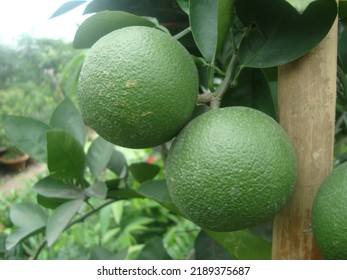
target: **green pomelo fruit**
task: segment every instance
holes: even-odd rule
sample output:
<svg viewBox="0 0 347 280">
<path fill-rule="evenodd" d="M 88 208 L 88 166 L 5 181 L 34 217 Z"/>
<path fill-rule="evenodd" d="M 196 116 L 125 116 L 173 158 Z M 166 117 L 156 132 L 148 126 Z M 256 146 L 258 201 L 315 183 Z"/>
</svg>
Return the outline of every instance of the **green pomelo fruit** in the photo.
<svg viewBox="0 0 347 280">
<path fill-rule="evenodd" d="M 312 226 L 314 237 L 322 255 L 325 259 L 338 260 L 336 259 L 347 260 L 347 163 L 343 163 L 334 170 L 332 172 L 324 181 L 317 193 L 314 202 L 312 212 Z"/>
<path fill-rule="evenodd" d="M 176 135 L 189 120 L 195 107 L 198 90 L 198 74 L 192 58 L 183 46 L 168 34 L 153 28 L 137 26 L 123 28 L 112 32 L 99 39 L 88 52 L 80 74 L 77 96 L 83 118 L 98 134 L 113 144 L 130 148 L 143 148 L 152 147 L 164 143 Z"/>
<path fill-rule="evenodd" d="M 228 107 L 210 111 L 192 120 L 181 132 L 174 141 L 169 153 L 167 163 L 167 184 L 174 203 L 182 214 L 204 229 L 216 231 L 232 231 L 250 227 L 269 221 L 274 217 L 289 199 L 296 181 L 296 159 L 293 147 L 287 135 L 277 122 L 260 111 L 245 107 Z"/>
</svg>

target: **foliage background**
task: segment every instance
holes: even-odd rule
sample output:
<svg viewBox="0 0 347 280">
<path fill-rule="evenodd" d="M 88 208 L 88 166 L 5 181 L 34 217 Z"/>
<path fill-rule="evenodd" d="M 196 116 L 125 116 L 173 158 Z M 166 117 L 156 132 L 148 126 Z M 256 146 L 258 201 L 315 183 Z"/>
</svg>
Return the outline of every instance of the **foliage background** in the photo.
<svg viewBox="0 0 347 280">
<path fill-rule="evenodd" d="M 68 81 L 63 80 L 64 76 L 68 70 L 65 69 L 71 60 L 83 52 L 72 49 L 72 44 L 59 40 L 40 38 L 33 38 L 25 34 L 23 37 L 19 38 L 16 46 L 0 45 L 0 59 L 1 63 L 0 72 L 0 98 L 1 102 L 0 111 L 1 118 L 6 115 L 21 115 L 33 117 L 40 120 L 45 121 L 49 118 L 53 110 L 61 101 L 66 93 L 66 88 Z M 0 146 L 10 144 L 5 134 L 2 119 L 0 129 Z"/>
<path fill-rule="evenodd" d="M 79 71 L 85 54 L 84 50 L 75 51 L 60 42 L 25 38 L 17 52 L 3 46 L 0 53 L 6 63 L 0 74 L 1 87 L 0 91 L 7 105 L 1 107 L 2 113 L 11 114 L 4 121 L 6 134 L 13 143 L 36 159 L 47 164 L 47 170 L 34 182 L 30 182 L 23 193 L 15 193 L 0 200 L 0 258 L 7 259 L 256 259 L 271 259 L 271 222 L 254 228 L 227 233 L 210 232 L 202 229 L 180 216 L 168 193 L 165 182 L 165 160 L 169 144 L 151 149 L 134 151 L 111 145 L 85 127 L 74 100 Z M 124 1 L 94 0 L 87 5 L 85 13 L 95 13 L 80 26 L 72 46 L 77 49 L 87 49 L 100 37 L 115 29 L 131 25 L 147 25 L 169 32 L 187 48 L 194 58 L 200 75 L 200 87 L 199 100 L 212 106 L 248 106 L 262 111 L 277 119 L 277 66 L 293 60 L 310 51 L 327 33 L 336 15 L 336 3 L 332 0 L 319 0 L 303 7 L 298 1 L 252 0 L 226 0 L 227 5 L 235 5 L 232 13 L 227 13 L 217 5 L 217 1 L 200 1 L 168 0 L 163 1 L 139 0 Z M 336 166 L 347 159 L 346 74 L 347 57 L 346 53 L 347 39 L 346 25 L 347 11 L 346 1 L 339 0 L 339 23 L 338 88 L 335 157 Z M 59 16 L 86 1 L 71 1 L 60 8 L 53 16 Z M 204 112 L 209 108 L 204 104 L 199 104 L 195 116 Z M 71 153 L 74 160 L 68 160 L 62 155 Z M 38 98 L 37 105 L 32 98 L 35 94 Z M 19 57 L 17 62 L 13 59 L 4 58 Z M 20 99 L 23 105 L 15 104 Z M 212 21 L 206 21 L 207 15 Z"/>
</svg>

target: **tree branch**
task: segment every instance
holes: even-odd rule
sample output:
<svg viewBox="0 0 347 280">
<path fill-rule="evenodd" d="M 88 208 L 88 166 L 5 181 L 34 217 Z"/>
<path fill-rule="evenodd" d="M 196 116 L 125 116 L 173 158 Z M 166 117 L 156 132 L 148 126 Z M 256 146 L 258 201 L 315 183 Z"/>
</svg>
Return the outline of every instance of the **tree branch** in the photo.
<svg viewBox="0 0 347 280">
<path fill-rule="evenodd" d="M 90 211 L 81 216 L 73 221 L 72 221 L 66 226 L 65 230 L 69 228 L 75 224 L 80 223 L 78 222 L 83 222 L 85 219 L 94 214 L 103 208 L 116 201 L 115 199 L 109 199 L 109 200 Z"/>
<path fill-rule="evenodd" d="M 233 81 L 238 64 L 238 55 L 234 53 L 231 59 L 226 72 L 226 75 L 222 82 L 215 92 L 212 95 L 210 106 L 211 109 L 219 108 L 220 106 L 221 100 L 224 94 L 230 86 L 231 82 Z"/>
<path fill-rule="evenodd" d="M 213 96 L 213 95 L 210 91 L 206 91 L 208 92 L 205 92 L 201 94 L 199 94 L 197 99 L 197 103 L 201 104 L 202 103 L 210 103 Z"/>
<path fill-rule="evenodd" d="M 65 227 L 64 231 L 71 227 L 72 226 L 80 222 L 83 222 L 85 219 L 94 214 L 103 208 L 116 201 L 115 199 L 109 199 L 104 203 L 100 205 L 92 210 L 86 213 L 73 221 L 72 221 Z M 35 260 L 36 260 L 41 252 L 47 244 L 47 241 L 44 239 L 36 250 L 35 253 L 28 259 Z"/>
</svg>

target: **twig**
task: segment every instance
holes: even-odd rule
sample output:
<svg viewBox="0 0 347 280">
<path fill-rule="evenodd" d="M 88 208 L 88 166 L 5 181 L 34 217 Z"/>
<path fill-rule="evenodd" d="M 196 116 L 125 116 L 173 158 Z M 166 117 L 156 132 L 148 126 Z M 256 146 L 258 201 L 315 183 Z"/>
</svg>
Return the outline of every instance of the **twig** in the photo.
<svg viewBox="0 0 347 280">
<path fill-rule="evenodd" d="M 188 26 L 187 28 L 173 36 L 173 38 L 177 40 L 183 37 L 188 34 L 191 30 L 190 26 L 189 28 Z"/>
<path fill-rule="evenodd" d="M 38 257 L 40 253 L 46 245 L 47 243 L 47 242 L 44 238 L 44 241 L 43 239 L 39 246 L 36 250 L 34 254 L 28 259 L 32 260 L 36 260 Z"/>
<path fill-rule="evenodd" d="M 228 66 L 225 77 L 220 85 L 217 89 L 212 95 L 210 106 L 211 109 L 219 108 L 220 106 L 221 100 L 225 92 L 226 92 L 234 78 L 238 63 L 238 55 L 234 53 Z"/>
<path fill-rule="evenodd" d="M 201 94 L 199 94 L 197 99 L 197 103 L 201 104 L 202 103 L 210 103 L 213 96 L 212 92 L 208 91 L 206 92 L 205 92 Z"/>
<path fill-rule="evenodd" d="M 75 224 L 82 222 L 87 218 L 97 212 L 103 208 L 116 201 L 115 199 L 109 199 L 104 203 L 95 208 L 89 212 L 88 212 L 85 214 L 80 216 L 80 217 L 75 220 L 71 222 L 66 226 L 65 230 L 69 228 Z"/>
<path fill-rule="evenodd" d="M 92 210 L 86 213 L 73 221 L 72 221 L 65 227 L 64 231 L 76 224 L 82 222 L 87 218 L 97 212 L 103 208 L 116 201 L 115 199 L 111 199 L 109 200 L 108 200 L 104 203 L 100 205 Z M 32 260 L 36 260 L 43 249 L 47 244 L 47 241 L 44 239 L 39 246 L 35 252 L 30 258 Z"/>
</svg>

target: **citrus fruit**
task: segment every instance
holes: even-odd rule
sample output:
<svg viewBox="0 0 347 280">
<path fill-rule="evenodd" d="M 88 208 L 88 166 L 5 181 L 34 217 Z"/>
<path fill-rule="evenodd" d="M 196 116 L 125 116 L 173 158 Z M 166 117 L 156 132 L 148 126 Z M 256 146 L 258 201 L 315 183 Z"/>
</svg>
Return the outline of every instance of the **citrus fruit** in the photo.
<svg viewBox="0 0 347 280">
<path fill-rule="evenodd" d="M 340 165 L 328 175 L 319 189 L 314 200 L 312 211 L 312 227 L 314 238 L 321 253 L 325 259 L 347 259 L 347 162 Z"/>
<path fill-rule="evenodd" d="M 114 31 L 106 35 L 97 41 L 88 52 L 81 70 L 77 95 L 82 115 L 87 124 L 93 128 L 98 134 L 110 142 L 117 145 L 130 148 L 144 148 L 156 146 L 169 140 L 177 134 L 190 118 L 195 106 L 198 90 L 198 73 L 192 58 L 183 46 L 168 34 L 154 28 L 139 26 L 131 26 Z"/>
<path fill-rule="evenodd" d="M 181 214 L 203 228 L 215 231 L 231 231 L 251 227 L 269 221 L 282 207 L 291 195 L 296 179 L 296 159 L 293 147 L 287 135 L 277 122 L 260 111 L 245 107 L 228 107 L 212 110 L 197 117 L 186 126 L 175 139 L 169 152 L 167 163 L 167 184 L 173 200 Z"/>
</svg>

